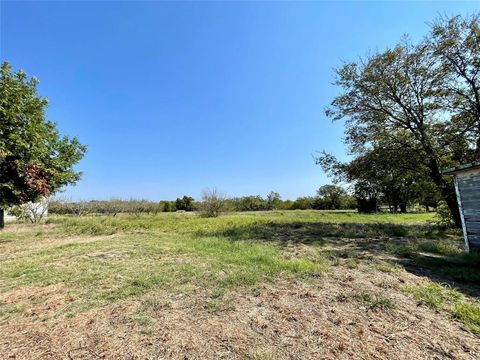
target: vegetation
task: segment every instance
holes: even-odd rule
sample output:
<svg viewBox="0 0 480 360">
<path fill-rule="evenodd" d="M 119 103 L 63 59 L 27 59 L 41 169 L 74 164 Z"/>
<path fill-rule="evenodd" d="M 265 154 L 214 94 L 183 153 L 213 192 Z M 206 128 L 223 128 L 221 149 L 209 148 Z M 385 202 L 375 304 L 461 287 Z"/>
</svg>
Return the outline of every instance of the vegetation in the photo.
<svg viewBox="0 0 480 360">
<path fill-rule="evenodd" d="M 203 192 L 202 197 L 202 202 L 200 206 L 201 214 L 206 217 L 218 217 L 221 213 L 225 211 L 226 207 L 225 206 L 225 196 L 219 192 L 215 189 L 208 189 Z"/>
<path fill-rule="evenodd" d="M 448 312 L 450 314 L 455 318 L 461 321 L 472 331 L 476 333 L 480 333 L 480 302 L 468 299 L 460 292 L 454 289 L 435 283 L 431 283 L 423 286 L 415 286 L 407 287 L 406 291 L 414 295 L 416 299 L 427 305 L 439 310 Z"/>
<path fill-rule="evenodd" d="M 1 179 L 0 186 L 0 228 L 3 228 L 3 209 L 12 206 L 36 201 L 43 197 L 47 197 L 53 194 L 65 185 L 75 183 L 80 177 L 80 173 L 73 170 L 72 166 L 82 158 L 86 148 L 75 138 L 62 137 L 58 132 L 54 123 L 45 119 L 47 100 L 39 95 L 37 91 L 38 80 L 34 78 L 29 79 L 23 71 L 12 72 L 10 65 L 4 61 L 0 70 L 0 168 Z"/>
<path fill-rule="evenodd" d="M 359 293 L 356 293 L 352 296 L 356 299 L 368 305 L 370 309 L 375 310 L 379 309 L 383 310 L 386 310 L 395 308 L 394 304 L 391 300 L 377 295 L 373 295 L 367 292 L 363 292 Z"/>
<path fill-rule="evenodd" d="M 145 214 L 89 215 L 78 216 L 62 215 L 50 216 L 45 224 L 14 223 L 0 234 L 0 331 L 22 337 L 13 326 L 22 320 L 34 327 L 48 325 L 48 329 L 71 328 L 78 336 L 88 331 L 77 324 L 105 321 L 105 330 L 117 332 L 119 323 L 134 327 L 124 333 L 139 336 L 143 344 L 154 341 L 153 334 L 183 326 L 193 319 L 207 323 L 197 335 L 216 330 L 210 322 L 230 325 L 233 332 L 244 332 L 243 324 L 254 327 L 255 341 L 267 341 L 265 329 L 293 329 L 306 326 L 325 314 L 335 323 L 349 324 L 355 318 L 356 327 L 370 328 L 372 312 L 382 328 L 405 321 L 405 314 L 412 313 L 413 319 L 432 317 L 431 321 L 444 324 L 451 316 L 463 323 L 474 333 L 479 333 L 480 306 L 468 291 L 470 282 L 478 271 L 478 259 L 461 257 L 462 236 L 457 230 L 443 228 L 433 223 L 434 214 L 366 214 L 332 211 L 277 211 L 237 212 L 209 218 L 190 212 Z M 442 283 L 456 278 L 460 287 L 450 289 L 436 283 L 440 277 Z M 251 354 L 278 354 L 267 349 L 247 347 Z M 438 263 L 426 267 L 424 259 L 435 259 Z M 429 306 L 416 307 L 415 300 Z M 467 336 L 458 330 L 452 336 Z M 413 275 L 422 270 L 421 278 Z M 441 312 L 430 312 L 431 306 Z M 40 344 L 31 349 L 43 349 Z M 465 272 L 469 266 L 475 271 Z M 321 327 L 329 326 L 329 319 Z M 449 261 L 449 272 L 444 265 Z"/>
<path fill-rule="evenodd" d="M 388 202 L 389 206 L 405 211 L 407 203 L 419 199 L 427 205 L 435 205 L 439 197 L 445 201 L 456 224 L 460 226 L 460 218 L 454 190 L 450 179 L 442 175 L 442 170 L 447 167 L 477 160 L 480 153 L 480 78 L 478 70 L 480 61 L 480 33 L 479 14 L 466 17 L 439 18 L 432 23 L 430 35 L 416 45 L 405 39 L 394 47 L 382 52 L 378 52 L 358 61 L 346 63 L 336 70 L 336 83 L 343 92 L 334 99 L 326 114 L 334 120 L 346 119 L 346 143 L 350 152 L 356 157 L 349 163 L 341 163 L 325 152 L 317 160 L 330 175 L 354 183 L 355 193 L 368 210 L 376 207 L 376 202 L 380 200 Z"/>
<path fill-rule="evenodd" d="M 316 160 L 336 183 L 345 182 L 353 186 L 347 189 L 335 184 L 322 185 L 315 195 L 284 201 L 278 193 L 228 198 L 215 189 L 203 192 L 200 202 L 187 194 L 172 201 L 126 200 L 50 201 L 50 218 L 40 225 L 45 209 L 34 202 L 47 199 L 64 186 L 78 181 L 81 174 L 73 169 L 87 149 L 75 138 L 61 137 L 53 123 L 45 119 L 47 101 L 37 93 L 38 81 L 4 63 L 0 71 L 0 229 L 3 225 L 3 209 L 7 208 L 20 220 L 0 233 L 0 333 L 25 337 L 31 325 L 43 324 L 48 333 L 64 329 L 60 337 L 72 336 L 80 325 L 89 327 L 101 313 L 105 322 L 116 330 L 125 324 L 139 331 L 119 331 L 122 344 L 138 342 L 143 347 L 153 344 L 152 329 L 156 329 L 155 342 L 179 338 L 171 328 L 181 325 L 189 337 L 202 335 L 203 323 L 224 325 L 219 332 L 236 335 L 237 328 L 254 334 L 255 344 L 268 339 L 265 334 L 270 331 L 274 340 L 272 349 L 254 349 L 242 343 L 242 357 L 249 359 L 277 359 L 278 334 L 286 333 L 281 342 L 293 341 L 316 351 L 320 340 L 334 336 L 350 340 L 379 337 L 374 354 L 379 355 L 379 342 L 397 351 L 395 342 L 409 329 L 394 327 L 403 322 L 430 332 L 423 337 L 407 335 L 408 344 L 419 340 L 420 350 L 455 358 L 448 348 L 434 349 L 434 342 L 444 345 L 451 334 L 462 340 L 480 335 L 480 303 L 477 296 L 480 279 L 480 254 L 464 254 L 461 233 L 449 225 L 459 223 L 459 214 L 451 179 L 442 175 L 443 168 L 480 159 L 480 14 L 467 17 L 439 18 L 431 24 L 431 33 L 417 44 L 405 39 L 392 48 L 346 64 L 336 70 L 336 84 L 342 89 L 326 113 L 334 120 L 346 119 L 346 144 L 354 159 L 344 164 L 325 151 Z M 215 341 L 217 334 L 201 344 L 221 344 L 222 354 L 233 354 L 234 336 Z M 424 340 L 441 332 L 439 328 L 451 331 L 440 341 Z M 114 347 L 109 341 L 106 352 L 90 352 L 88 356 L 107 357 Z M 471 352 L 467 340 L 455 343 L 464 353 Z M 348 346 L 339 341 L 332 353 L 338 356 Z M 406 213 L 410 206 L 424 206 L 425 213 Z M 163 357 L 163 345 L 155 344 L 155 357 Z M 14 342 L 0 341 L 0 353 Z M 39 345 L 40 331 L 34 327 L 35 346 Z M 467 328 L 460 335 L 453 319 Z M 447 326 L 430 329 L 430 324 L 438 321 Z M 429 212 L 430 207 L 436 209 L 441 221 Z M 189 329 L 185 324 L 193 317 L 196 321 Z M 321 327 L 307 328 L 318 321 L 322 320 Z M 236 317 L 227 315 L 236 312 L 236 306 L 242 306 Z M 133 342 L 125 340 L 133 332 Z M 81 335 L 81 344 L 89 338 Z M 422 325 L 429 316 L 432 322 Z"/>
<path fill-rule="evenodd" d="M 356 206 L 355 198 L 347 193 L 343 188 L 335 185 L 323 185 L 318 191 L 316 197 L 301 197 L 294 201 L 282 200 L 278 193 L 271 192 L 264 198 L 258 195 L 233 198 L 229 198 L 215 190 L 210 190 L 203 194 L 200 202 L 196 202 L 192 197 L 186 195 L 173 201 L 163 200 L 159 202 L 132 199 L 128 200 L 117 199 L 105 200 L 78 201 L 54 200 L 49 202 L 49 212 L 53 214 L 82 216 L 87 214 L 116 215 L 121 213 L 126 214 L 139 214 L 144 213 L 155 214 L 159 212 L 196 211 L 206 214 L 209 207 L 217 217 L 221 212 L 228 211 L 238 212 L 249 211 L 288 210 L 353 210 Z M 214 207 L 219 209 L 213 211 Z"/>
<path fill-rule="evenodd" d="M 315 276 L 327 270 L 323 259 L 310 260 L 304 257 L 287 258 L 277 242 L 254 242 L 254 238 L 234 241 L 227 235 L 218 235 L 218 231 L 227 233 L 231 227 L 269 224 L 270 218 L 258 218 L 252 215 L 210 219 L 184 214 L 159 214 L 155 216 L 118 216 L 101 217 L 95 216 L 50 218 L 48 223 L 55 224 L 53 228 L 38 232 L 33 227 L 34 237 L 30 232 L 20 235 L 13 233 L 3 233 L 1 239 L 2 243 L 14 236 L 16 244 L 13 250 L 17 256 L 3 259 L 0 268 L 1 287 L 0 292 L 26 285 L 45 286 L 61 281 L 69 288 L 69 292 L 80 300 L 73 307 L 64 310 L 68 312 L 100 305 L 141 294 L 160 286 L 181 292 L 193 282 L 215 291 L 238 286 L 250 286 L 262 281 L 269 281 L 281 274 L 294 277 Z M 79 241 L 38 251 L 30 250 L 31 246 L 42 239 L 78 235 L 86 236 L 118 234 L 114 237 L 94 239 L 90 242 Z M 282 213 L 274 215 L 279 222 L 293 220 Z M 311 213 L 304 221 L 315 221 L 315 216 Z M 56 265 L 68 258 L 62 266 Z"/>
<path fill-rule="evenodd" d="M 192 197 L 188 196 L 183 196 L 183 198 L 177 198 L 175 202 L 175 207 L 176 211 L 193 211 L 194 209 L 194 200 Z"/>
</svg>

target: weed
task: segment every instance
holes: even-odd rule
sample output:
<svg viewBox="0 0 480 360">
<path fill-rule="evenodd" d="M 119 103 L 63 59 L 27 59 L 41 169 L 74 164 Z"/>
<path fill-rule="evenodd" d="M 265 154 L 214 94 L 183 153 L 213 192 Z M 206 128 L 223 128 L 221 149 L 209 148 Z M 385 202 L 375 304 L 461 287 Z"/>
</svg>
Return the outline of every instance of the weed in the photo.
<svg viewBox="0 0 480 360">
<path fill-rule="evenodd" d="M 359 293 L 355 293 L 352 297 L 368 305 L 370 309 L 375 310 L 389 310 L 395 308 L 395 304 L 389 299 L 375 294 L 371 294 L 367 292 L 360 292 Z"/>
<path fill-rule="evenodd" d="M 347 259 L 344 263 L 346 267 L 350 269 L 354 269 L 358 268 L 359 263 L 358 262 L 356 259 Z"/>
<path fill-rule="evenodd" d="M 393 289 L 397 288 L 397 286 L 395 282 L 391 280 L 383 279 L 385 280 L 380 281 L 377 285 L 381 288 L 386 290 L 389 289 Z"/>
<path fill-rule="evenodd" d="M 373 262 L 372 264 L 373 268 L 379 271 L 386 273 L 391 273 L 397 271 L 400 267 L 396 264 L 395 264 L 388 262 L 383 261 L 379 261 L 377 262 Z"/>
</svg>

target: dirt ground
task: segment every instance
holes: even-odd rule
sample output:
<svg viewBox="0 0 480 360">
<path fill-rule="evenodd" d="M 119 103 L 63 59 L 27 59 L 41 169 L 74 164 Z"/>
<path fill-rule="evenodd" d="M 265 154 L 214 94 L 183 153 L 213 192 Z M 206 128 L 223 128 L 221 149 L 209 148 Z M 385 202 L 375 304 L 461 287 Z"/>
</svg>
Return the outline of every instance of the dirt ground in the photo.
<svg viewBox="0 0 480 360">
<path fill-rule="evenodd" d="M 438 310 L 417 299 L 404 289 L 408 287 L 421 287 L 432 283 L 444 285 L 450 280 L 436 277 L 426 269 L 404 266 L 394 253 L 385 251 L 385 245 L 412 241 L 399 237 L 354 238 L 336 237 L 315 244 L 310 240 L 319 238 L 318 230 L 334 225 L 295 225 L 283 225 L 273 234 L 281 236 L 282 258 L 274 252 L 264 252 L 263 260 L 272 262 L 290 259 L 322 259 L 328 263 L 325 272 L 310 272 L 305 276 L 282 272 L 252 285 L 231 286 L 217 289 L 212 281 L 209 287 L 199 281 L 203 265 L 222 261 L 232 269 L 234 259 L 220 257 L 214 248 L 206 248 L 209 257 L 199 258 L 203 248 L 196 248 L 197 253 L 181 253 L 172 250 L 173 245 L 184 238 L 176 236 L 168 240 L 161 232 L 134 239 L 129 235 L 67 236 L 46 224 L 37 239 L 34 227 L 12 226 L 4 235 L 0 256 L 4 277 L 0 277 L 0 359 L 176 359 L 180 360 L 207 359 L 303 360 L 308 359 L 480 359 L 480 336 L 450 313 Z M 156 284 L 142 292 L 79 309 L 79 304 L 87 304 L 88 294 L 74 292 L 72 280 L 83 279 L 78 273 L 98 270 L 110 277 L 103 285 L 115 288 L 117 275 L 121 281 L 144 270 L 141 260 L 149 255 L 155 262 L 157 271 L 172 261 L 178 268 L 184 261 L 191 260 L 197 274 L 184 283 L 178 281 L 175 288 Z M 470 282 L 464 290 L 457 282 L 453 288 L 459 289 L 467 301 L 478 302 L 478 285 Z M 93 278 L 93 287 L 78 286 L 94 293 L 99 292 L 102 278 Z M 249 243 L 229 251 L 248 255 Z M 5 264 L 19 266 L 18 274 L 6 271 Z M 203 269 L 203 280 L 212 274 L 218 268 L 210 267 L 208 272 Z M 43 269 L 52 269 L 53 273 L 43 272 L 41 282 L 35 273 Z M 151 247 L 156 242 L 167 242 L 169 247 Z M 236 240 L 228 239 L 223 244 L 227 250 Z M 132 261 L 131 255 L 140 254 L 137 261 Z M 129 267 L 118 267 L 129 262 Z"/>
<path fill-rule="evenodd" d="M 480 359 L 480 339 L 466 330 L 460 323 L 414 300 L 395 289 L 405 283 L 421 283 L 425 280 L 401 269 L 390 275 L 337 267 L 333 273 L 305 282 L 292 283 L 281 280 L 274 284 L 265 284 L 249 290 L 232 292 L 225 296 L 231 300 L 231 305 L 211 311 L 208 305 L 208 295 L 200 289 L 193 289 L 191 295 L 166 293 L 158 291 L 145 295 L 142 299 L 124 301 L 85 313 L 70 319 L 38 321 L 38 315 L 54 312 L 72 300 L 63 295 L 63 286 L 17 289 L 2 296 L 4 302 L 19 303 L 34 296 L 36 305 L 14 321 L 6 321 L 0 324 L 0 355 L 2 359 L 407 359 Z M 373 309 L 353 296 L 359 289 L 391 298 L 395 304 L 395 309 Z M 136 318 L 139 308 L 146 303 L 152 305 L 147 308 L 148 321 Z"/>
</svg>

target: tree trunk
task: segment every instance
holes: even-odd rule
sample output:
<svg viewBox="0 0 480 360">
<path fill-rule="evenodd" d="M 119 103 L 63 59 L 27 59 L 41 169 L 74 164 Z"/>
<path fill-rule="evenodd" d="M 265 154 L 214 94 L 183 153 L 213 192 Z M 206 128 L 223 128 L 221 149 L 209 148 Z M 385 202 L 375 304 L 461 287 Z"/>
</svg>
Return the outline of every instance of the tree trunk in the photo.
<svg viewBox="0 0 480 360">
<path fill-rule="evenodd" d="M 455 191 L 452 183 L 445 180 L 442 173 L 434 151 L 425 141 L 424 143 L 424 148 L 428 156 L 428 167 L 430 171 L 430 177 L 434 183 L 438 186 L 443 199 L 446 203 L 450 211 L 456 227 L 460 228 L 462 224 Z"/>
<path fill-rule="evenodd" d="M 407 211 L 407 204 L 402 202 L 401 204 L 400 202 L 400 212 L 402 213 L 406 213 Z"/>
<path fill-rule="evenodd" d="M 4 209 L 0 209 L 0 229 L 3 229 L 4 227 Z"/>
<path fill-rule="evenodd" d="M 462 225 L 461 221 L 461 217 L 455 192 L 450 190 L 446 189 L 447 193 L 443 196 L 449 208 L 456 226 L 456 227 L 460 228 Z M 442 192 L 443 194 L 443 190 L 442 188 Z"/>
<path fill-rule="evenodd" d="M 445 180 L 442 175 L 438 167 L 431 169 L 432 175 L 431 177 L 433 181 L 439 188 L 443 199 L 446 203 L 450 211 L 456 227 L 460 228 L 462 225 L 461 220 L 460 213 L 457 200 L 453 185 Z"/>
</svg>

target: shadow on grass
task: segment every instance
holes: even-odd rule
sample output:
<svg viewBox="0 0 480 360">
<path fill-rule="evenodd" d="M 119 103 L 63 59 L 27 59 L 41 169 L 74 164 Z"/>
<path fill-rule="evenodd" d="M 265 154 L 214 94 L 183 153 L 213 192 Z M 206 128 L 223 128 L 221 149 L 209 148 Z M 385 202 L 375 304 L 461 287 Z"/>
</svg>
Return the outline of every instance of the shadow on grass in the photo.
<svg viewBox="0 0 480 360">
<path fill-rule="evenodd" d="M 198 231 L 197 236 L 219 236 L 226 237 L 233 241 L 249 240 L 258 241 L 273 241 L 285 246 L 289 244 L 301 244 L 323 246 L 328 245 L 330 249 L 324 253 L 329 257 L 365 257 L 365 252 L 372 257 L 389 258 L 389 262 L 401 265 L 408 271 L 421 276 L 428 276 L 434 281 L 441 283 L 448 283 L 462 291 L 476 297 L 480 297 L 480 255 L 463 253 L 461 238 L 458 231 L 445 229 L 433 224 L 411 225 L 384 223 L 314 223 L 295 222 L 284 223 L 269 222 L 255 224 L 248 226 L 234 226 L 219 230 L 207 231 Z"/>
<path fill-rule="evenodd" d="M 480 254 L 459 252 L 456 254 L 449 254 L 429 253 L 413 251 L 409 253 L 400 255 L 399 263 L 408 271 L 416 275 L 429 277 L 433 281 L 437 283 L 447 285 L 460 291 L 467 295 L 480 299 Z"/>
<path fill-rule="evenodd" d="M 282 223 L 284 222 L 267 222 L 263 223 L 258 223 L 246 226 L 232 226 L 227 228 L 211 230 L 202 230 L 197 232 L 196 235 L 201 236 L 219 236 L 226 237 L 233 241 L 246 240 L 273 241 L 283 244 L 288 243 L 300 243 L 310 245 L 324 245 L 326 237 L 330 243 L 336 239 L 366 239 L 381 240 L 385 243 L 386 238 L 415 238 L 419 237 L 431 239 L 440 238 L 446 236 L 446 231 L 438 226 L 426 224 L 420 225 L 407 225 L 387 223 L 334 223 L 322 222 L 316 223 L 294 222 Z M 367 241 L 358 243 L 361 247 L 362 243 L 367 249 L 371 247 L 371 242 Z M 380 246 L 378 250 L 382 250 Z"/>
</svg>

